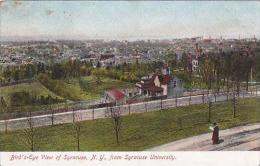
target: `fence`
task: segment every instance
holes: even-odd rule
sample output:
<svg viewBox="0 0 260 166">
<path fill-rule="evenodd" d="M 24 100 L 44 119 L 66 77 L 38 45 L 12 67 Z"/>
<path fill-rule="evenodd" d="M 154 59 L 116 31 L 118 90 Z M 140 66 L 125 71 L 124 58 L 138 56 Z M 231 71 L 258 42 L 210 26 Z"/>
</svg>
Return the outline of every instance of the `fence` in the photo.
<svg viewBox="0 0 260 166">
<path fill-rule="evenodd" d="M 101 108 L 95 108 L 95 107 L 88 109 L 81 109 L 77 110 L 72 107 L 70 112 L 64 112 L 62 109 L 61 112 L 55 112 L 53 111 L 48 114 L 44 114 L 39 116 L 34 116 L 34 113 L 27 114 L 27 117 L 19 118 L 18 119 L 2 120 L 0 122 L 0 131 L 15 130 L 15 129 L 26 128 L 28 127 L 28 119 L 30 119 L 35 127 L 42 126 L 53 125 L 67 123 L 71 123 L 77 120 L 83 121 L 84 120 L 93 120 L 102 118 L 106 118 L 110 116 L 110 109 L 120 109 L 121 115 L 127 115 L 135 113 L 139 113 L 157 111 L 172 108 L 196 104 L 208 103 L 209 101 L 213 102 L 217 102 L 224 101 L 231 99 L 233 95 L 233 92 L 219 92 L 219 93 L 196 95 L 197 96 L 189 96 L 177 98 L 167 99 L 163 99 L 151 101 L 147 101 L 139 103 L 129 104 L 118 106 L 113 106 L 115 107 L 108 106 Z M 250 91 L 243 91 L 236 97 L 245 98 L 257 96 L 260 96 L 260 91 L 259 93 L 256 87 L 255 89 Z"/>
<path fill-rule="evenodd" d="M 30 108 L 24 107 L 17 107 L 13 108 L 16 110 L 15 112 L 11 112 L 1 113 L 0 116 L 0 120 L 12 119 L 19 118 L 27 117 L 31 114 L 33 116 L 39 116 L 49 114 L 55 113 L 54 114 L 58 113 L 67 112 L 71 111 L 72 109 L 76 110 L 87 109 L 91 107 L 90 102 L 85 101 L 83 102 L 79 101 L 81 102 L 62 103 L 60 103 L 49 105 L 42 105 L 38 106 L 40 110 L 36 111 L 27 112 L 23 111 L 17 111 L 19 110 L 29 110 L 33 108 L 33 106 L 29 107 Z"/>
<path fill-rule="evenodd" d="M 24 79 L 24 80 L 10 81 L 1 81 L 0 83 L 0 87 L 9 86 L 15 85 L 23 83 L 31 83 L 35 81 L 34 79 Z"/>
</svg>

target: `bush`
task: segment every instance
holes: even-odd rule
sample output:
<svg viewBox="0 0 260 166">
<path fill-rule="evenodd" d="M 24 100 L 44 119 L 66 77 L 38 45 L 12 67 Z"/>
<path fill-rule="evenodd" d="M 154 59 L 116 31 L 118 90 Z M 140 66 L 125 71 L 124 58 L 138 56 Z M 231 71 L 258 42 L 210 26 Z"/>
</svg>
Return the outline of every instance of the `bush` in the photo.
<svg viewBox="0 0 260 166">
<path fill-rule="evenodd" d="M 50 95 L 46 96 L 42 96 L 38 97 L 29 93 L 25 91 L 20 91 L 22 92 L 15 92 L 10 95 L 10 105 L 13 106 L 18 106 L 31 105 L 35 105 L 37 104 L 42 105 L 58 103 L 64 102 L 64 100 L 62 99 L 54 98 L 51 96 Z"/>
</svg>

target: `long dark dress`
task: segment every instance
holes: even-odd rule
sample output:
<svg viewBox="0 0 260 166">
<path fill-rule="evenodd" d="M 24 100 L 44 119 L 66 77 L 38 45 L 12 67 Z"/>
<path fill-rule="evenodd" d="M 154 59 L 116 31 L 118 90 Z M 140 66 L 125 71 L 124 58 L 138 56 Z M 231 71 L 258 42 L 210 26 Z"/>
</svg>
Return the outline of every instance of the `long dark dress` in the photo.
<svg viewBox="0 0 260 166">
<path fill-rule="evenodd" d="M 219 127 L 217 126 L 215 126 L 213 132 L 212 138 L 213 144 L 217 144 L 219 141 Z"/>
</svg>

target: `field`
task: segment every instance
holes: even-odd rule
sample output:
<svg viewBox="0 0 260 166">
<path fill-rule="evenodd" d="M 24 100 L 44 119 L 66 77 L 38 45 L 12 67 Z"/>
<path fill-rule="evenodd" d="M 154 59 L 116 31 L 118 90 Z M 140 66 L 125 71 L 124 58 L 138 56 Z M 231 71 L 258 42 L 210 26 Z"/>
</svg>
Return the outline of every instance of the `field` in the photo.
<svg viewBox="0 0 260 166">
<path fill-rule="evenodd" d="M 132 150 L 130 151 L 142 150 L 166 143 L 176 140 L 200 134 L 209 132 L 208 111 L 208 105 L 204 104 L 194 105 L 155 112 L 135 114 L 123 117 L 122 122 L 122 128 L 120 134 L 120 142 L 118 146 L 115 140 L 115 136 L 111 119 L 101 119 L 97 120 L 80 122 L 81 127 L 80 138 L 80 149 L 86 151 L 91 151 Z M 260 98 L 252 98 L 250 99 L 242 99 L 238 101 L 236 116 L 237 117 L 233 118 L 233 106 L 231 102 L 221 102 L 213 104 L 211 114 L 211 122 L 218 122 L 220 129 L 223 129 L 245 124 L 252 123 L 260 121 Z M 36 129 L 35 142 L 36 151 L 72 151 L 77 150 L 77 147 L 75 137 L 75 131 L 72 124 L 64 124 L 55 126 L 41 127 Z M 0 151 L 30 151 L 29 147 L 24 143 L 25 137 L 26 139 L 24 130 L 19 130 L 5 133 L 0 133 Z"/>
<path fill-rule="evenodd" d="M 104 91 L 112 87 L 119 88 L 123 88 L 133 86 L 132 84 L 125 82 L 109 78 L 103 78 L 100 83 L 98 85 L 92 76 L 87 76 L 89 77 L 85 77 L 81 78 L 81 84 L 79 84 L 79 81 L 75 79 L 72 79 L 68 81 L 60 80 L 54 80 L 47 77 L 40 78 L 42 84 L 50 90 L 64 98 L 75 101 L 79 101 L 86 100 L 86 101 L 95 99 L 99 99 L 103 95 Z"/>
<path fill-rule="evenodd" d="M 105 90 L 113 87 L 118 88 L 124 88 L 133 87 L 133 84 L 109 78 L 103 78 L 100 84 L 98 86 L 92 76 L 84 77 L 80 80 L 82 80 L 80 85 L 79 81 L 75 79 L 68 80 L 53 80 L 48 77 L 42 76 L 39 80 L 31 83 L 25 83 L 9 86 L 0 87 L 1 96 L 5 96 L 4 97 L 8 105 L 10 105 L 10 97 L 9 97 L 12 93 L 17 92 L 25 91 L 31 94 L 38 96 L 38 97 L 43 96 L 50 96 L 54 98 L 65 99 L 72 101 L 90 101 L 97 100 L 101 98 Z M 47 109 L 47 105 L 23 105 L 25 106 L 14 107 L 14 106 L 8 108 L 6 112 L 19 112 L 38 111 Z M 52 104 L 51 107 L 54 108 L 58 108 L 58 105 L 58 104 Z M 65 107 L 65 103 L 60 103 L 59 107 Z"/>
<path fill-rule="evenodd" d="M 29 83 L 24 83 L 16 85 L 0 87 L 0 91 L 2 96 L 8 96 L 12 93 L 17 92 L 26 91 L 33 94 L 41 95 L 45 96 L 49 95 L 53 97 L 60 97 L 46 88 L 40 83 L 36 81 L 35 82 Z"/>
<path fill-rule="evenodd" d="M 100 95 L 102 95 L 104 91 L 110 89 L 110 88 L 114 88 L 121 89 L 130 88 L 134 86 L 134 84 L 118 80 L 109 78 L 107 77 L 103 78 L 99 84 L 97 84 L 95 80 L 92 76 L 88 76 L 83 78 L 83 82 L 85 85 L 86 86 L 82 87 L 86 92 L 93 95 L 94 96 L 100 97 Z"/>
<path fill-rule="evenodd" d="M 9 104 L 10 106 L 10 96 L 12 93 L 24 91 L 37 96 L 38 97 L 42 96 L 47 97 L 48 95 L 54 98 L 58 97 L 56 98 L 62 99 L 62 98 L 51 91 L 49 90 L 40 83 L 36 81 L 35 82 L 29 83 L 25 83 L 9 86 L 0 87 L 0 92 L 1 96 L 3 96 L 8 106 Z M 28 110 L 34 111 L 41 110 L 46 107 L 42 105 L 25 105 L 27 106 L 17 107 L 11 107 L 7 109 L 7 112 L 11 112 L 30 111 Z"/>
</svg>

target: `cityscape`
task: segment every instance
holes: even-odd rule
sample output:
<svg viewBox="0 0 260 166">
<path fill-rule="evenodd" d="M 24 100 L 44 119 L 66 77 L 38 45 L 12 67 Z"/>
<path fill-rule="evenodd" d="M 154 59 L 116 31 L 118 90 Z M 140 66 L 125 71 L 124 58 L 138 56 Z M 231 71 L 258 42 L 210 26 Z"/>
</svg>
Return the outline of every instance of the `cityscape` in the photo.
<svg viewBox="0 0 260 166">
<path fill-rule="evenodd" d="M 258 1 L 245 2 L 175 1 L 171 2 L 129 1 L 98 2 L 94 1 L 39 1 L 0 1 L 1 17 L 0 46 L 0 151 L 6 152 L 13 151 L 260 151 L 260 34 L 258 28 L 260 24 L 260 5 Z"/>
</svg>

